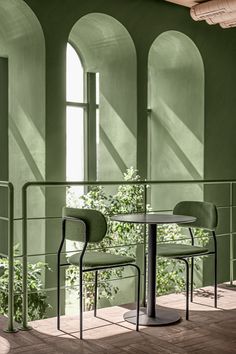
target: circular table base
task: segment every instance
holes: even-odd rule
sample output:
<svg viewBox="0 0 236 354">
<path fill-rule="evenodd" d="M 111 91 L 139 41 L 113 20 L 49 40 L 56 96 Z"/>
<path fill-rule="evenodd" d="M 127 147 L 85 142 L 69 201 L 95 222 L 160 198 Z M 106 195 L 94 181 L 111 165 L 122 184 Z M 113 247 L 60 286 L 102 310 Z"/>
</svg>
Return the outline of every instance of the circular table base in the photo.
<svg viewBox="0 0 236 354">
<path fill-rule="evenodd" d="M 175 310 L 162 308 L 163 307 L 157 307 L 156 310 L 156 318 L 148 317 L 146 308 L 140 308 L 139 317 L 139 324 L 145 326 L 162 326 L 172 324 L 177 322 L 180 321 L 181 317 L 180 316 Z M 136 324 L 136 310 L 132 310 L 127 312 L 124 314 L 124 319 L 128 322 L 133 323 L 131 324 Z"/>
</svg>

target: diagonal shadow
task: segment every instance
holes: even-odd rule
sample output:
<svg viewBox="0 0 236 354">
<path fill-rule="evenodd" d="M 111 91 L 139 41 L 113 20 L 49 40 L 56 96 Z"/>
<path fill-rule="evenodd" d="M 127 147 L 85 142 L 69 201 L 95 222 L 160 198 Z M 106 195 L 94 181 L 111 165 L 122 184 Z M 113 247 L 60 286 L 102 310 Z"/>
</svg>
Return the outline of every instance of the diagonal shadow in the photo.
<svg viewBox="0 0 236 354">
<path fill-rule="evenodd" d="M 112 157 L 115 162 L 118 166 L 120 170 L 122 173 L 127 170 L 128 167 L 123 160 L 117 151 L 109 138 L 102 127 L 100 127 L 100 137 L 102 141 Z"/>
<path fill-rule="evenodd" d="M 9 119 L 9 128 L 13 136 L 28 164 L 36 180 L 40 181 L 44 180 L 44 178 L 39 169 L 35 161 L 26 144 L 20 132 L 13 119 Z"/>
<path fill-rule="evenodd" d="M 155 123 L 159 124 L 160 128 L 159 129 L 159 133 L 161 128 L 164 136 L 165 136 L 166 142 L 175 154 L 192 177 L 194 179 L 201 179 L 202 177 L 197 170 L 190 160 L 188 158 L 184 152 L 179 146 L 170 134 L 166 127 L 163 124 L 156 114 L 152 111 L 152 115 L 155 119 Z"/>
</svg>

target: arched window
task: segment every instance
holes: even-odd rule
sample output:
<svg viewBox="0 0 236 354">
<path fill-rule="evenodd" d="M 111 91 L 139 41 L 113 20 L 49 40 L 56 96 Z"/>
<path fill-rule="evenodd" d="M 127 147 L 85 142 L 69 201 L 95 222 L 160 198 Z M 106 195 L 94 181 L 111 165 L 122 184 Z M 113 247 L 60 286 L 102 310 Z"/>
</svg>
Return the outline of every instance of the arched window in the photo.
<svg viewBox="0 0 236 354">
<path fill-rule="evenodd" d="M 69 42 L 67 45 L 67 74 L 66 93 L 67 111 L 66 115 L 67 119 L 66 130 L 66 179 L 72 181 L 77 181 L 87 179 L 96 180 L 97 176 L 96 162 L 97 160 L 97 146 L 99 139 L 99 73 L 86 71 L 83 66 L 82 61 L 76 49 Z M 84 187 L 76 187 L 71 190 L 79 197 L 84 191 Z"/>
<path fill-rule="evenodd" d="M 83 60 L 85 74 L 85 97 L 87 104 L 86 128 L 85 153 L 86 158 L 85 171 L 85 178 L 92 180 L 104 180 L 121 179 L 127 168 L 131 166 L 136 166 L 137 108 L 136 79 L 136 53 L 134 44 L 130 35 L 124 26 L 111 16 L 99 13 L 91 13 L 79 19 L 73 27 L 69 35 L 69 42 L 73 44 L 79 51 Z M 99 103 L 100 119 L 98 119 L 98 105 Z"/>
<path fill-rule="evenodd" d="M 74 136 L 75 144 L 70 139 L 68 126 L 67 143 L 67 177 L 78 179 L 75 171 L 69 176 L 69 172 L 78 161 L 78 154 L 76 150 L 80 149 L 80 159 L 84 158 L 84 164 L 79 166 L 84 169 L 82 177 L 89 180 L 115 180 L 123 178 L 123 174 L 129 166 L 136 166 L 137 148 L 137 83 L 136 50 L 132 39 L 126 28 L 113 17 L 99 13 L 91 13 L 79 19 L 72 28 L 68 40 L 79 53 L 82 59 L 84 75 L 84 83 L 83 90 L 79 88 L 77 82 L 79 75 L 72 68 L 71 81 L 76 80 L 75 85 L 69 84 L 77 90 L 82 90 L 80 96 L 67 97 L 67 107 L 81 110 L 83 112 L 84 126 L 72 128 Z M 83 142 L 84 150 L 76 144 L 78 137 L 76 130 L 83 128 L 84 133 Z M 80 207 L 80 200 L 71 192 L 71 198 L 67 200 L 69 206 Z M 130 299 L 129 293 L 125 290 L 122 295 L 128 303 Z M 67 243 L 67 251 L 74 249 L 74 245 Z M 112 303 L 119 303 L 119 298 L 111 299 Z M 70 312 L 70 306 L 66 305 L 66 313 Z M 130 279 L 126 286 L 131 287 Z M 68 114 L 67 120 L 70 125 L 69 118 Z M 69 153 L 69 145 L 72 153 Z M 111 188 L 108 188 L 110 194 Z M 68 73 L 68 81 L 70 77 Z"/>
</svg>

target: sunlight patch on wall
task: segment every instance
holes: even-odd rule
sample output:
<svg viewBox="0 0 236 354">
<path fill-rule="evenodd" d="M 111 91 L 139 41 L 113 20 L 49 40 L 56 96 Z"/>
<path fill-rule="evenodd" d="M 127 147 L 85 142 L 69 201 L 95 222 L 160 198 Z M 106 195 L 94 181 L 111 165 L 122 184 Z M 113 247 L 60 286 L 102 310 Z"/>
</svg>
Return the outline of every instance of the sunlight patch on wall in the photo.
<svg viewBox="0 0 236 354">
<path fill-rule="evenodd" d="M 189 127 L 185 123 L 167 104 L 161 97 L 157 97 L 157 107 L 158 117 L 155 118 L 159 120 L 161 125 L 165 128 L 167 134 L 169 134 L 180 149 L 192 165 L 195 170 L 195 176 L 191 176 L 201 179 L 203 175 L 203 144 Z M 190 172 L 190 176 L 191 174 L 190 170 L 185 172 Z"/>
<path fill-rule="evenodd" d="M 204 68 L 201 56 L 196 46 L 191 39 L 184 34 L 176 31 L 167 31 L 160 35 L 153 43 L 149 52 L 148 71 L 149 75 L 148 86 L 148 99 L 149 117 L 148 126 L 149 178 L 156 180 L 176 180 L 203 179 L 204 175 Z M 203 198 L 203 187 L 196 186 L 181 186 L 173 188 L 168 187 L 156 188 L 151 202 L 157 207 L 171 208 L 179 200 L 187 199 L 196 200 Z"/>
</svg>

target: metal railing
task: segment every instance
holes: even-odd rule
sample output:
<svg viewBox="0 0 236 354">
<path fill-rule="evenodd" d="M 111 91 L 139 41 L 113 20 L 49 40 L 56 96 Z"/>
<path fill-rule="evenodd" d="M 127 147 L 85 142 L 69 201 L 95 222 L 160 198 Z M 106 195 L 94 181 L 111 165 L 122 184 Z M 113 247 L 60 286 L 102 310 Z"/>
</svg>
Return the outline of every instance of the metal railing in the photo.
<svg viewBox="0 0 236 354">
<path fill-rule="evenodd" d="M 14 188 L 11 182 L 4 181 L 0 181 L 0 187 L 8 190 L 8 213 L 7 217 L 1 215 L 0 219 L 8 222 L 8 260 L 8 318 L 7 327 L 4 331 L 12 333 L 17 331 L 14 327 Z"/>
<path fill-rule="evenodd" d="M 30 328 L 28 325 L 28 302 L 27 279 L 27 259 L 28 255 L 27 248 L 27 222 L 28 218 L 27 209 L 27 201 L 28 189 L 34 187 L 47 187 L 52 188 L 56 187 L 87 186 L 106 186 L 129 185 L 142 185 L 145 187 L 144 200 L 144 211 L 146 207 L 147 195 L 147 187 L 154 185 L 175 185 L 200 184 L 204 186 L 206 185 L 223 184 L 229 184 L 230 188 L 229 202 L 230 216 L 230 264 L 230 282 L 232 285 L 234 276 L 233 271 L 233 264 L 236 259 L 234 259 L 233 246 L 233 234 L 234 236 L 233 227 L 233 184 L 236 183 L 236 180 L 181 180 L 159 181 L 144 180 L 144 181 L 71 181 L 32 182 L 27 182 L 22 189 L 22 247 L 23 269 L 23 279 L 22 283 L 23 299 L 23 314 L 22 329 L 26 330 Z M 145 251 L 146 238 L 144 238 L 144 249 Z M 144 274 L 145 272 L 145 264 L 144 266 Z M 143 294 L 144 298 L 145 294 Z"/>
</svg>

